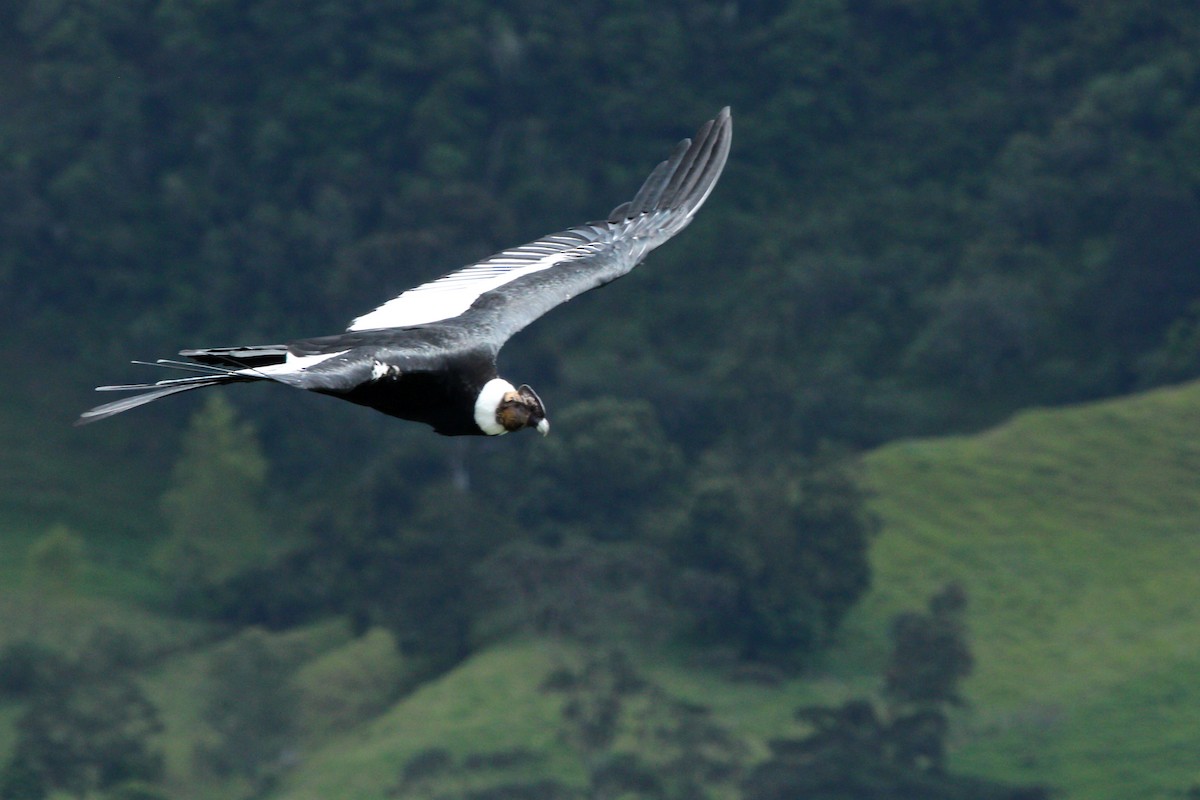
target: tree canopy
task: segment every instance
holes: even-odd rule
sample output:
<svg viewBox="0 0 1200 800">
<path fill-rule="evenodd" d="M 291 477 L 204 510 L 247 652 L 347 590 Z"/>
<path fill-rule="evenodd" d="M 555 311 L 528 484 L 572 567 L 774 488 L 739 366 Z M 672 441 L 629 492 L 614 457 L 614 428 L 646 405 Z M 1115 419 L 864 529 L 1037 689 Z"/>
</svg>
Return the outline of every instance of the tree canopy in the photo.
<svg viewBox="0 0 1200 800">
<path fill-rule="evenodd" d="M 520 362 L 557 396 L 587 396 L 629 385 L 669 415 L 665 427 L 693 447 L 726 435 L 807 446 L 824 437 L 867 444 L 911 432 L 978 424 L 1023 404 L 1098 396 L 1156 379 L 1146 365 L 1196 297 L 1200 119 L 1196 9 L 1189 3 L 1035 1 L 1018 9 L 876 0 L 768 3 L 745 9 L 718 2 L 559 6 L 535 2 L 439 6 L 407 2 L 120 2 L 15 3 L 5 12 L 8 71 L 0 143 L 7 200 L 0 214 L 0 301 L 62 347 L 96 353 L 321 334 L 401 289 L 505 245 L 600 214 L 630 193 L 672 140 L 724 103 L 736 108 L 737 140 L 729 172 L 697 224 L 626 287 L 562 312 L 523 337 Z M 716 424 L 707 411 L 720 399 L 754 411 L 756 425 Z"/>
</svg>

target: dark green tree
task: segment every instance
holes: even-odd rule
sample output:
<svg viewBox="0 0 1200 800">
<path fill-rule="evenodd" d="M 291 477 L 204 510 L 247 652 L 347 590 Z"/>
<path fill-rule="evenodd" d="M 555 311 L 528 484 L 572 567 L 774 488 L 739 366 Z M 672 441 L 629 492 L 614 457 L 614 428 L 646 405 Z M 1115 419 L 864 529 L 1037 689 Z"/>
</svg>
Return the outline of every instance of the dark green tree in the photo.
<svg viewBox="0 0 1200 800">
<path fill-rule="evenodd" d="M 235 410 L 223 394 L 212 393 L 192 419 L 183 436 L 169 487 L 160 499 L 168 531 L 154 558 L 181 603 L 194 603 L 241 571 L 264 564 L 272 550 L 262 495 L 265 487 L 267 464 L 251 424 L 237 421 Z"/>
<path fill-rule="evenodd" d="M 289 657 L 275 646 L 267 633 L 251 627 L 223 646 L 213 656 L 208 669 L 204 718 L 213 733 L 212 740 L 198 746 L 195 755 L 197 765 L 215 775 L 248 779 L 257 791 L 269 787 L 284 765 L 287 749 L 295 742 L 298 698 L 289 679 L 293 665 Z"/>
<path fill-rule="evenodd" d="M 589 775 L 589 794 L 594 797 L 633 797 L 651 800 L 704 800 L 709 797 L 726 796 L 739 777 L 750 752 L 743 741 L 714 721 L 706 707 L 681 701 L 641 674 L 627 655 L 615 649 L 592 649 L 578 668 L 564 667 L 548 675 L 543 684 L 544 691 L 562 694 L 562 735 L 579 755 Z"/>
<path fill-rule="evenodd" d="M 94 639 L 75 658 L 43 659 L 25 707 L 16 724 L 17 737 L 12 757 L 1 781 L 6 798 L 39 797 L 52 790 L 63 791 L 81 798 L 132 780 L 157 781 L 163 773 L 162 755 L 154 748 L 153 739 L 163 729 L 156 708 L 145 696 L 128 664 L 113 655 L 107 637 Z"/>
<path fill-rule="evenodd" d="M 64 524 L 55 524 L 30 545 L 27 560 L 27 576 L 32 588 L 48 593 L 67 592 L 74 590 L 86 560 L 83 538 Z"/>
<path fill-rule="evenodd" d="M 945 745 L 949 730 L 947 708 L 961 701 L 957 692 L 958 682 L 970 672 L 971 661 L 963 618 L 966 605 L 966 591 L 953 583 L 931 598 L 928 613 L 899 614 L 893 622 L 892 647 L 885 676 L 885 706 L 868 699 L 853 699 L 835 707 L 812 706 L 798 709 L 795 716 L 802 727 L 801 736 L 771 741 L 771 756 L 748 772 L 742 783 L 744 800 L 780 800 L 797 797 L 837 800 L 1045 800 L 1051 793 L 1041 786 L 1017 787 L 948 772 L 945 768 Z"/>
<path fill-rule="evenodd" d="M 962 703 L 958 685 L 972 671 L 973 659 L 967 641 L 965 616 L 967 601 L 965 589 L 960 584 L 952 583 L 944 587 L 930 599 L 927 613 L 907 612 L 893 618 L 891 631 L 892 653 L 885 675 L 884 695 L 895 710 L 930 708 L 941 708 Z"/>
<path fill-rule="evenodd" d="M 431 481 L 421 485 L 408 485 L 398 464 L 392 463 L 368 470 L 346 493 L 339 507 L 321 515 L 314 529 L 314 543 L 305 553 L 305 573 L 326 594 L 328 605 L 350 615 L 361 631 L 378 624 L 392 631 L 403 654 L 412 658 L 416 672 L 440 671 L 457 663 L 471 651 L 472 624 L 483 602 L 476 566 L 501 543 L 516 538 L 512 520 L 475 492 L 465 492 L 444 481 Z"/>
<path fill-rule="evenodd" d="M 478 584 L 488 602 L 482 604 L 475 629 L 482 639 L 519 632 L 566 637 L 593 644 L 619 642 L 662 643 L 674 636 L 692 616 L 682 605 L 685 578 L 659 548 L 627 542 L 597 542 L 586 539 L 570 539 L 558 545 L 543 545 L 523 540 L 502 545 L 477 566 Z"/>
<path fill-rule="evenodd" d="M 44 778 L 35 767 L 25 761 L 13 758 L 0 771 L 0 798 L 7 800 L 43 800 L 47 795 L 48 789 Z"/>
<path fill-rule="evenodd" d="M 714 460 L 700 471 L 689 502 L 671 540 L 673 557 L 683 564 L 722 580 L 728 586 L 729 602 L 714 605 L 701 619 L 702 633 L 712 641 L 734 645 L 744 659 L 799 663 L 826 642 L 846 612 L 869 586 L 868 542 L 878 526 L 866 507 L 864 495 L 847 463 L 829 455 L 807 460 L 797 458 L 763 463 L 756 459 Z"/>
<path fill-rule="evenodd" d="M 554 540 L 567 531 L 602 541 L 626 540 L 634 537 L 652 512 L 672 501 L 683 477 L 683 457 L 678 447 L 665 434 L 653 407 L 644 400 L 603 397 L 575 403 L 553 417 L 555 432 L 529 454 L 528 481 L 515 499 L 528 525 Z"/>
<path fill-rule="evenodd" d="M 43 680 L 58 673 L 66 667 L 63 655 L 54 649 L 34 639 L 20 639 L 6 643 L 0 651 L 0 695 L 8 699 L 18 699 L 41 689 Z"/>
</svg>

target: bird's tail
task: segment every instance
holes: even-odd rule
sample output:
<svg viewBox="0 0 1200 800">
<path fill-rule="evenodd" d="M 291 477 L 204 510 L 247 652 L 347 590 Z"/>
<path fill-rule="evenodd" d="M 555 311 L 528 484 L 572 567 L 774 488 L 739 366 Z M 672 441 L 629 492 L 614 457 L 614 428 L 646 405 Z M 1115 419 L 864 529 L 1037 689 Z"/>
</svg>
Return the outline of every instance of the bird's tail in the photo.
<svg viewBox="0 0 1200 800">
<path fill-rule="evenodd" d="M 205 373 L 183 378 L 162 380 L 154 383 L 100 386 L 96 391 L 139 392 L 138 394 L 100 405 L 81 414 L 75 424 L 82 425 L 104 419 L 171 395 L 196 389 L 238 382 L 259 380 L 257 376 L 213 366 L 185 364 L 181 362 L 161 360 L 154 365 L 177 369 L 188 369 Z"/>
<path fill-rule="evenodd" d="M 201 364 L 220 367 L 250 368 L 284 363 L 288 354 L 287 345 L 255 345 L 181 350 L 179 354 Z M 189 368 L 195 366 L 188 363 Z"/>
</svg>

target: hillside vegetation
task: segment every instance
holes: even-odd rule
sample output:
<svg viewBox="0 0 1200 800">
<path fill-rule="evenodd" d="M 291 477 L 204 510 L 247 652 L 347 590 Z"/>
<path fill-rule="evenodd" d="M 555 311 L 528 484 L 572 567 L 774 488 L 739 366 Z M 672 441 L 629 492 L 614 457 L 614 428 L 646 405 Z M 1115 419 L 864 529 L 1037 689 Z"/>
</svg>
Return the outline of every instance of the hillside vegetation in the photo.
<svg viewBox="0 0 1200 800">
<path fill-rule="evenodd" d="M 1077 798 L 1168 797 L 1198 778 L 1191 754 L 1200 746 L 1200 685 L 1190 678 L 1200 673 L 1200 495 L 1196 494 L 1200 464 L 1200 385 L 1189 385 L 1068 409 L 1027 411 L 1002 426 L 977 436 L 897 442 L 872 453 L 864 460 L 884 531 L 871 550 L 874 586 L 842 631 L 840 657 L 857 664 L 881 638 L 880 622 L 947 581 L 959 581 L 971 594 L 969 620 L 977 668 L 966 689 L 970 704 L 963 716 L 957 764 L 1070 788 Z"/>
<path fill-rule="evenodd" d="M 1170 796 L 1200 791 L 1181 754 L 1195 752 L 1196 613 L 1195 387 L 1149 390 L 1200 377 L 1200 5 L 1191 0 L 1035 0 L 1021 4 L 895 0 L 413 2 L 409 0 L 18 0 L 0 7 L 0 373 L 0 800 L 271 797 L 339 784 L 364 796 L 574 799 L 581 793 L 672 800 L 789 800 L 797 794 L 995 800 L 1061 786 L 1075 797 Z M 498 366 L 545 398 L 554 434 L 457 442 L 330 398 L 261 385 L 168 400 L 97 426 L 70 428 L 98 384 L 163 377 L 126 361 L 169 356 L 183 348 L 283 341 L 329 333 L 398 292 L 502 248 L 608 213 L 679 140 L 728 104 L 735 131 L 728 168 L 696 222 L 625 279 L 563 306 L 512 340 Z"/>
<path fill-rule="evenodd" d="M 946 581 L 962 584 L 969 594 L 967 622 L 976 669 L 965 685 L 966 706 L 954 711 L 950 768 L 1003 781 L 1056 786 L 1066 798 L 1172 798 L 1198 780 L 1192 755 L 1200 745 L 1200 690 L 1192 679 L 1200 667 L 1200 610 L 1193 601 L 1200 589 L 1195 486 L 1200 450 L 1194 432 L 1200 420 L 1200 383 L 1085 406 L 1027 412 L 982 435 L 896 442 L 865 456 L 865 478 L 884 526 L 872 549 L 873 588 L 847 619 L 836 644 L 807 675 L 766 684 L 731 680 L 728 665 L 698 663 L 683 650 L 632 649 L 633 669 L 669 697 L 706 708 L 712 722 L 737 735 L 751 761 L 765 757 L 767 741 L 796 730 L 792 709 L 877 693 L 890 618 L 917 607 Z M 418 797 L 422 791 L 481 791 L 508 783 L 582 785 L 589 767 L 561 714 L 566 698 L 545 689 L 550 675 L 585 663 L 593 649 L 562 640 L 520 639 L 487 647 L 445 675 L 395 699 L 410 673 L 381 632 L 356 640 L 340 624 L 329 623 L 266 639 L 307 717 L 266 795 L 272 799 Z M 99 626 L 124 632 L 143 656 L 142 679 L 162 712 L 169 797 L 226 797 L 245 777 L 195 779 L 196 747 L 212 737 L 204 699 L 216 659 L 243 638 L 192 624 L 184 626 L 129 605 L 85 595 L 44 595 L 37 618 L 27 619 L 22 598 L 39 586 L 6 591 L 5 642 L 31 636 L 51 644 L 75 646 Z M 666 701 L 646 693 L 626 702 L 644 709 Z M 7 742 L 18 706 L 1 705 Z M 617 736 L 637 746 L 636 724 Z M 5 562 L 22 560 L 10 547 Z"/>
<path fill-rule="evenodd" d="M 788 731 L 790 710 L 810 702 L 828 702 L 873 688 L 891 615 L 914 608 L 946 581 L 958 581 L 970 592 L 969 626 L 976 667 L 965 688 L 967 705 L 956 714 L 952 766 L 1008 781 L 1058 786 L 1067 799 L 1173 798 L 1200 779 L 1192 756 L 1200 745 L 1200 619 L 1200 538 L 1200 505 L 1196 493 L 1200 462 L 1200 383 L 1067 409 L 1031 411 L 980 435 L 899 442 L 872 452 L 863 460 L 883 529 L 871 552 L 875 586 L 847 621 L 834 648 L 814 675 L 768 688 L 723 680 L 719 670 L 692 669 L 667 656 L 643 663 L 649 674 L 683 698 L 708 706 L 721 721 L 761 744 Z M 528 642 L 489 650 L 350 735 L 328 742 L 288 780 L 282 798 L 318 798 L 341 786 L 347 797 L 367 797 L 397 780 L 397 764 L 426 748 L 445 747 L 462 754 L 523 746 L 548 755 L 538 768 L 579 778 L 553 735 L 555 710 L 535 688 L 556 667 L 580 656 L 571 646 Z"/>
</svg>

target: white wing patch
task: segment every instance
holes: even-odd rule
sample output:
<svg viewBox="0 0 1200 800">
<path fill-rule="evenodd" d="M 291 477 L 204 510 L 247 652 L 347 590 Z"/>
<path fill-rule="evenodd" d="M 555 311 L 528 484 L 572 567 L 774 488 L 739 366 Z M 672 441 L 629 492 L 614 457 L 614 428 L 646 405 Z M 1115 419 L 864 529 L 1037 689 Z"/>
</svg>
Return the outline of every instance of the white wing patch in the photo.
<svg viewBox="0 0 1200 800">
<path fill-rule="evenodd" d="M 553 236 L 519 247 L 503 251 L 487 259 L 406 291 L 372 311 L 353 320 L 347 330 L 355 331 L 416 326 L 453 318 L 467 311 L 481 295 L 524 276 L 548 269 L 561 262 L 581 258 L 597 251 L 602 243 L 584 240 L 579 234 Z"/>
<path fill-rule="evenodd" d="M 275 364 L 238 370 L 238 373 L 254 376 L 273 376 L 299 373 L 322 362 L 344 354 L 347 350 L 332 353 L 300 356 L 287 353 L 285 363 Z"/>
<path fill-rule="evenodd" d="M 380 380 L 384 378 L 396 376 L 400 375 L 401 371 L 399 367 L 395 365 L 390 365 L 378 360 L 374 360 L 371 374 L 372 380 Z"/>
</svg>

